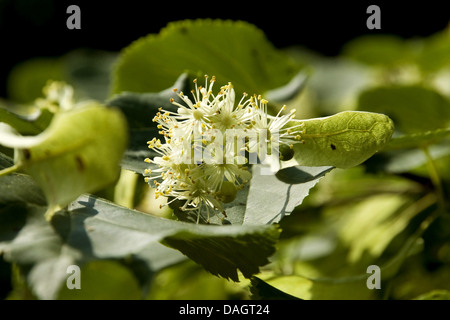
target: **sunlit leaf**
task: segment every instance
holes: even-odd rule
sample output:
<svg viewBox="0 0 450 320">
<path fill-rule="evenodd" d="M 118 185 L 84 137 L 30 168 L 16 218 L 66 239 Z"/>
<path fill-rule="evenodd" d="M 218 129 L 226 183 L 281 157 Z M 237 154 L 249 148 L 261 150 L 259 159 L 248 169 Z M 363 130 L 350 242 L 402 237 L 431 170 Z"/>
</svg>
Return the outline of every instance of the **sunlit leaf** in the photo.
<svg viewBox="0 0 450 320">
<path fill-rule="evenodd" d="M 391 119 L 383 114 L 367 112 L 345 111 L 328 117 L 305 120 L 300 120 L 303 124 L 302 131 L 299 136 L 303 143 L 294 144 L 294 149 L 295 153 L 294 157 L 296 165 L 307 166 L 332 166 L 340 168 L 349 168 L 360 164 L 369 158 L 378 151 L 390 140 L 394 130 L 394 125 Z"/>
<path fill-rule="evenodd" d="M 368 290 L 366 283 L 368 275 L 361 274 L 353 277 L 340 278 L 311 279 L 297 275 L 275 276 L 271 276 L 266 279 L 263 276 L 262 279 L 269 285 L 289 296 L 295 297 L 299 299 L 310 300 L 365 300 L 374 299 L 378 296 L 376 290 Z"/>
<path fill-rule="evenodd" d="M 171 23 L 157 35 L 152 34 L 139 39 L 123 50 L 116 69 L 113 87 L 115 93 L 124 91 L 141 92 L 157 92 L 170 86 L 181 73 L 186 72 L 200 76 L 204 74 L 215 75 L 220 85 L 231 81 L 238 92 L 258 93 L 262 94 L 268 90 L 280 87 L 288 83 L 296 74 L 299 70 L 299 66 L 294 63 L 281 52 L 275 49 L 262 32 L 254 26 L 242 21 L 199 20 L 191 21 L 186 20 Z"/>
<path fill-rule="evenodd" d="M 254 276 L 251 280 L 251 285 L 250 290 L 252 294 L 252 299 L 255 300 L 299 300 L 299 299 L 280 290 L 270 285 L 264 281 Z"/>
<path fill-rule="evenodd" d="M 1 131 L 9 136 L 2 138 L 2 143 L 8 146 L 17 148 L 15 161 L 24 173 L 30 174 L 41 187 L 46 195 L 50 209 L 64 206 L 74 200 L 82 193 L 98 190 L 115 181 L 119 173 L 119 164 L 127 142 L 126 123 L 121 113 L 113 109 L 107 109 L 97 103 L 93 102 L 82 108 L 56 114 L 50 126 L 40 135 L 29 137 L 14 136 L 14 132 Z"/>
<path fill-rule="evenodd" d="M 428 292 L 419 296 L 414 299 L 416 300 L 450 300 L 450 291 L 448 290 L 435 290 Z"/>
<path fill-rule="evenodd" d="M 276 175 L 264 173 L 259 166 L 253 169 L 253 176 L 250 182 L 250 187 L 248 195 L 243 223 L 246 224 L 265 224 L 276 223 L 293 211 L 296 206 L 300 205 L 305 197 L 309 195 L 309 192 L 326 173 L 333 169 L 333 167 L 292 167 L 280 170 Z"/>
</svg>

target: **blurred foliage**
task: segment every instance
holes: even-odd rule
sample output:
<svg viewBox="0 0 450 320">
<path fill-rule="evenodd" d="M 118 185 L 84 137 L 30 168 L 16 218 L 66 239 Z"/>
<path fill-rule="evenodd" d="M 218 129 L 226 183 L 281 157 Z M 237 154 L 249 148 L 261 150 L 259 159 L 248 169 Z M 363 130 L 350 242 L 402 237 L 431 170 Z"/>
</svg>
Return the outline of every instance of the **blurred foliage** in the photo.
<svg viewBox="0 0 450 320">
<path fill-rule="evenodd" d="M 309 196 L 278 223 L 282 231 L 275 252 L 250 282 L 239 273 L 241 282 L 233 282 L 214 276 L 192 261 L 180 258 L 155 269 L 147 278 L 147 287 L 143 290 L 141 274 L 125 258 L 94 260 L 82 266 L 82 290 L 69 290 L 63 286 L 57 297 L 62 299 L 257 299 L 450 299 L 450 97 L 450 34 L 448 29 L 425 38 L 402 39 L 391 35 L 364 36 L 347 43 L 338 57 L 325 57 L 300 46 L 277 50 L 267 43 L 261 31 L 244 23 L 226 37 L 217 37 L 231 24 L 225 23 L 206 28 L 207 21 L 196 24 L 192 33 L 182 24 L 170 27 L 159 36 L 153 35 L 137 41 L 120 55 L 113 53 L 76 51 L 53 60 L 37 58 L 17 66 L 9 78 L 9 101 L 0 101 L 0 119 L 6 119 L 12 111 L 23 116 L 15 124 L 29 134 L 35 134 L 43 130 L 47 121 L 35 117 L 29 103 L 41 95 L 41 89 L 48 79 L 63 80 L 73 85 L 77 96 L 110 101 L 112 92 L 130 91 L 155 93 L 171 86 L 183 71 L 192 76 L 207 72 L 230 80 L 243 90 L 267 92 L 284 86 L 301 71 L 307 77 L 303 84 L 296 86 L 296 94 L 288 93 L 283 101 L 277 101 L 271 106 L 276 110 L 281 102 L 297 110 L 297 118 L 302 119 L 332 115 L 339 112 L 356 110 L 384 113 L 394 120 L 396 130 L 390 144 L 361 165 L 348 169 L 335 169 L 327 173 L 309 192 Z M 121 177 L 115 184 L 95 193 L 105 198 L 149 214 L 173 218 L 170 212 L 158 209 L 159 204 L 151 200 L 151 192 L 141 178 L 128 172 L 142 150 L 127 150 Z M 0 281 L 11 284 L 3 296 L 10 299 L 38 299 L 27 281 L 27 269 L 0 256 Z M 381 289 L 368 289 L 366 285 L 369 265 L 378 265 L 381 269 Z M 116 102 L 131 99 L 137 105 L 145 105 L 142 96 L 114 96 Z M 0 229 L 12 219 L 3 207 L 0 212 Z M 4 250 L 1 243 L 10 240 L 11 235 L 3 232 L 0 236 L 0 253 Z M 152 53 L 144 58 L 141 51 L 132 49 L 144 46 Z M 38 193 L 29 195 L 39 205 L 43 198 Z M 15 209 L 23 219 L 23 208 L 19 206 Z M 191 65 L 181 63 L 180 59 L 190 60 Z M 12 156 L 11 151 L 1 149 L 7 155 Z M 197 32 L 207 32 L 202 39 Z M 231 51 L 220 51 L 224 45 Z M 132 68 L 122 67 L 135 62 Z M 174 60 L 178 63 L 170 68 Z"/>
</svg>

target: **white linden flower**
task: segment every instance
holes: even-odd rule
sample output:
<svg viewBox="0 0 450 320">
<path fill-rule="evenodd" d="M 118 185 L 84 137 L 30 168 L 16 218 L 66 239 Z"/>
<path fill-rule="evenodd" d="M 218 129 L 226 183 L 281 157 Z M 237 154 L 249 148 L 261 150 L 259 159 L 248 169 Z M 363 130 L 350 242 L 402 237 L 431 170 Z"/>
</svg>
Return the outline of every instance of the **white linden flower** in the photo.
<svg viewBox="0 0 450 320">
<path fill-rule="evenodd" d="M 292 109 L 289 114 L 281 115 L 286 109 L 285 105 L 281 108 L 276 116 L 272 116 L 267 113 L 267 100 L 261 98 L 261 96 L 255 97 L 255 96 L 250 98 L 250 103 L 253 107 L 254 116 L 252 121 L 253 129 L 267 130 L 268 141 L 277 142 L 281 144 L 289 144 L 294 143 L 298 140 L 298 135 L 292 135 L 293 132 L 299 133 L 295 129 L 302 126 L 302 124 L 298 125 L 298 126 L 286 128 L 286 126 L 295 116 L 295 109 Z M 271 136 L 277 133 L 279 141 L 271 140 Z"/>
<path fill-rule="evenodd" d="M 242 103 L 243 99 L 247 96 L 244 92 L 243 96 L 237 106 L 235 106 L 235 92 L 231 83 L 227 85 L 222 87 L 221 92 L 218 96 L 220 99 L 217 103 L 217 108 L 213 115 L 210 118 L 212 125 L 213 129 L 217 128 L 223 132 L 228 129 L 242 129 L 247 128 L 247 124 L 252 116 L 248 109 L 246 109 Z"/>
<path fill-rule="evenodd" d="M 287 124 L 294 118 L 294 112 L 282 116 L 285 107 L 274 117 L 267 114 L 267 101 L 259 96 L 253 96 L 247 99 L 245 92 L 240 101 L 235 105 L 235 92 L 231 83 L 221 87 L 217 95 L 213 95 L 214 77 L 208 82 L 208 76 L 205 76 L 205 87 L 199 86 L 194 79 L 195 88 L 192 92 L 192 99 L 175 89 L 173 90 L 185 104 L 170 100 L 172 104 L 178 107 L 177 112 L 166 111 L 160 108 L 153 120 L 164 137 L 165 143 L 155 138 L 148 142 L 148 147 L 158 154 L 152 160 L 147 157 L 146 162 L 155 164 L 159 167 L 153 170 L 145 169 L 146 182 L 153 182 L 155 189 L 155 197 L 164 196 L 172 198 L 166 205 L 179 200 L 185 202 L 179 209 L 185 211 L 191 211 L 197 214 L 197 224 L 204 207 L 206 211 L 208 222 L 210 217 L 210 210 L 221 212 L 226 218 L 223 203 L 234 201 L 237 190 L 243 188 L 252 176 L 247 167 L 249 162 L 244 151 L 258 150 L 258 142 L 252 138 L 262 131 L 264 132 L 263 143 L 270 145 L 279 143 L 291 146 L 300 140 L 298 126 L 287 129 Z"/>
<path fill-rule="evenodd" d="M 180 207 L 181 210 L 186 211 L 194 211 L 197 215 L 197 223 L 199 222 L 201 211 L 204 204 L 207 213 L 207 222 L 210 218 L 210 209 L 223 212 L 223 208 L 221 203 L 217 198 L 214 192 L 211 191 L 206 182 L 202 179 L 193 180 L 187 173 L 185 175 L 176 180 L 172 188 L 170 196 L 175 197 L 168 204 L 176 200 L 183 200 L 185 201 L 184 205 Z"/>
<path fill-rule="evenodd" d="M 43 89 L 43 93 L 46 98 L 38 98 L 35 103 L 41 108 L 48 108 L 52 112 L 56 112 L 60 110 L 69 110 L 75 108 L 74 92 L 73 87 L 63 82 L 57 81 L 48 81 L 46 85 Z"/>
<path fill-rule="evenodd" d="M 214 113 L 217 108 L 217 98 L 213 95 L 212 91 L 215 81 L 215 77 L 211 78 L 209 86 L 207 80 L 209 76 L 205 76 L 205 87 L 199 86 L 197 84 L 197 80 L 194 80 L 195 86 L 195 91 L 191 91 L 194 101 L 192 101 L 182 92 L 180 92 L 176 89 L 173 90 L 183 101 L 186 105 L 181 104 L 171 99 L 172 104 L 178 107 L 177 112 L 166 112 L 166 114 L 170 114 L 172 121 L 176 121 L 177 128 L 184 130 L 185 138 L 187 139 L 191 139 L 192 135 L 197 136 L 201 135 L 205 130 L 211 128 L 209 118 Z"/>
</svg>

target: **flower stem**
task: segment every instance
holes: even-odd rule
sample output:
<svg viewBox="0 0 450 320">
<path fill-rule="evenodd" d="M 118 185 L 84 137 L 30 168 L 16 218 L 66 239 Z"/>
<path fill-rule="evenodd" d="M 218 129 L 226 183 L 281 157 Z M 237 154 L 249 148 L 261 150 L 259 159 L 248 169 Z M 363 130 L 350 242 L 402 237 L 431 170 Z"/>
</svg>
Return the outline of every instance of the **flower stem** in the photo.
<svg viewBox="0 0 450 320">
<path fill-rule="evenodd" d="M 439 209 L 440 213 L 445 211 L 445 198 L 443 186 L 437 169 L 436 164 L 429 151 L 428 147 L 423 147 L 422 149 L 427 159 L 428 163 L 430 178 L 435 188 L 438 202 Z"/>
<path fill-rule="evenodd" d="M 0 171 L 0 177 L 4 175 L 6 175 L 16 171 L 20 168 L 20 165 L 18 164 L 14 164 L 13 166 L 5 168 L 1 170 Z"/>
</svg>

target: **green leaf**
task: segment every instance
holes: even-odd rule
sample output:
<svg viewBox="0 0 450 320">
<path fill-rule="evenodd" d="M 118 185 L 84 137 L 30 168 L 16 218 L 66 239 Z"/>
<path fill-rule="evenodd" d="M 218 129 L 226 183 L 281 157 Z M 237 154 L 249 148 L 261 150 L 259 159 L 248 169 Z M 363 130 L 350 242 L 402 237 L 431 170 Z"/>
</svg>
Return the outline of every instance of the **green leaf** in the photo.
<svg viewBox="0 0 450 320">
<path fill-rule="evenodd" d="M 437 143 L 443 139 L 450 137 L 450 128 L 443 128 L 441 129 L 431 130 L 429 131 L 406 135 L 399 136 L 394 138 L 387 144 L 383 150 L 394 150 L 411 148 L 424 147 Z"/>
<path fill-rule="evenodd" d="M 2 123 L 6 123 L 12 127 L 22 135 L 35 135 L 41 133 L 49 124 L 51 120 L 53 115 L 50 111 L 46 110 L 36 110 L 32 108 L 20 108 L 15 105 L 9 105 L 0 101 L 0 118 Z M 27 109 L 25 114 L 18 113 L 19 109 Z"/>
<path fill-rule="evenodd" d="M 161 241 L 165 244 L 180 251 L 212 273 L 227 278 L 238 281 L 237 270 L 241 271 L 245 277 L 249 277 L 258 272 L 260 266 L 268 263 L 267 257 L 274 253 L 274 246 L 279 234 L 279 229 L 275 226 L 227 226 L 199 225 L 171 220 L 152 216 L 124 208 L 94 197 L 80 197 L 77 202 L 72 203 L 71 210 L 72 224 L 77 225 L 92 231 L 89 235 L 94 253 L 98 256 L 109 256 L 114 253 L 132 250 L 139 251 L 154 241 Z M 123 239 L 127 239 L 125 243 Z"/>
<path fill-rule="evenodd" d="M 288 83 L 278 88 L 275 88 L 266 92 L 266 98 L 271 101 L 279 103 L 286 103 L 294 98 L 305 88 L 308 76 L 304 71 L 300 71 L 296 76 L 291 79 Z"/>
<path fill-rule="evenodd" d="M 266 38 L 262 31 L 252 25 L 242 21 L 200 20 L 186 20 L 171 23 L 157 35 L 151 34 L 136 41 L 122 51 L 121 56 L 118 61 L 113 84 L 113 89 L 116 94 L 123 91 L 142 92 L 157 92 L 166 88 L 182 73 L 187 72 L 200 77 L 204 74 L 215 75 L 219 86 L 231 80 L 237 92 L 260 93 L 285 85 L 296 75 L 300 67 L 281 52 L 276 50 Z"/>
<path fill-rule="evenodd" d="M 343 49 L 343 55 L 351 58 L 363 63 L 371 65 L 379 65 L 390 66 L 407 61 L 409 52 L 404 40 L 396 36 L 390 35 L 370 35 L 368 36 L 362 36 L 348 42 Z"/>
<path fill-rule="evenodd" d="M 171 111 L 175 111 L 178 109 L 170 102 L 170 98 L 182 103 L 182 101 L 174 91 L 173 93 L 173 87 L 185 92 L 189 90 L 189 78 L 187 74 L 184 73 L 178 76 L 176 82 L 159 92 L 148 92 L 144 93 L 122 92 L 111 97 L 106 104 L 110 106 L 119 108 L 125 116 L 131 129 L 151 128 L 156 128 L 156 123 L 152 121 L 152 120 L 160 108 Z"/>
<path fill-rule="evenodd" d="M 224 212 L 215 211 L 209 210 L 209 217 L 208 212 L 204 206 L 200 212 L 199 223 L 205 224 L 226 225 L 232 224 L 233 225 L 242 225 L 246 214 L 246 206 L 249 189 L 248 184 L 244 188 L 238 191 L 235 199 L 231 202 L 223 204 Z M 183 211 L 179 209 L 184 203 L 180 200 L 176 200 L 169 206 L 172 208 L 175 215 L 180 221 L 195 223 L 197 222 L 197 213 L 192 213 L 192 211 Z"/>
<path fill-rule="evenodd" d="M 399 173 L 408 172 L 427 163 L 429 160 L 423 150 L 419 148 L 415 148 L 413 149 L 405 149 L 389 150 L 380 154 L 372 159 L 369 160 L 367 164 L 374 169 L 392 173 Z M 448 142 L 444 140 L 440 143 L 431 145 L 427 147 L 431 157 L 436 160 L 441 159 L 439 158 L 445 159 L 446 156 L 450 155 L 450 146 Z"/>
<path fill-rule="evenodd" d="M 69 265 L 76 264 L 82 267 L 85 263 L 106 259 L 117 261 L 128 267 L 136 277 L 144 295 L 154 272 L 185 259 L 179 252 L 168 248 L 155 241 L 145 241 L 153 236 L 142 232 L 144 243 L 128 241 L 133 237 L 133 231 L 98 238 L 89 236 L 95 230 L 86 228 L 84 216 L 77 215 L 79 210 L 69 213 L 62 211 L 57 213 L 53 218 L 50 223 L 44 219 L 44 213 L 47 209 L 44 193 L 29 175 L 15 173 L 0 177 L 0 250 L 6 260 L 22 266 L 28 283 L 39 298 L 52 300 L 68 277 L 66 270 Z M 108 243 L 109 237 L 124 237 L 109 247 L 100 245 L 92 240 Z M 11 164 L 12 160 L 1 154 L 0 168 L 4 168 Z M 81 203 L 89 197 L 80 198 Z M 106 207 L 106 213 L 113 213 Z"/>
<path fill-rule="evenodd" d="M 360 64 L 354 61 L 340 57 L 318 59 L 312 62 L 313 72 L 307 84 L 307 88 L 313 93 L 314 101 L 314 107 L 315 115 L 327 115 L 334 114 L 341 111 L 348 110 L 348 106 L 352 105 L 359 92 L 366 88 L 373 81 L 371 77 L 372 75 L 370 68 L 368 66 Z M 298 112 L 305 106 L 300 106 Z"/>
<path fill-rule="evenodd" d="M 23 172 L 31 175 L 44 191 L 49 205 L 49 214 L 56 208 L 65 206 L 83 193 L 96 191 L 115 181 L 119 173 L 119 164 L 127 142 L 126 121 L 118 110 L 108 109 L 95 102 L 90 102 L 86 106 L 66 112 L 62 112 L 55 115 L 49 127 L 40 135 L 29 137 L 13 136 L 12 132 L 6 132 L 1 142 L 17 149 L 15 162 Z"/>
<path fill-rule="evenodd" d="M 450 291 L 448 290 L 432 290 L 432 291 L 425 293 L 415 298 L 414 300 L 450 300 Z"/>
<path fill-rule="evenodd" d="M 294 144 L 295 160 L 286 162 L 285 166 L 297 165 L 306 166 L 332 166 L 340 168 L 349 168 L 360 164 L 369 158 L 383 147 L 390 140 L 394 130 L 394 126 L 392 120 L 384 114 L 380 114 L 368 112 L 344 111 L 328 117 L 305 120 L 297 120 L 304 124 L 300 136 L 304 143 Z"/>
<path fill-rule="evenodd" d="M 18 103 L 30 103 L 42 96 L 42 89 L 49 80 L 58 81 L 63 81 L 71 84 L 74 88 L 77 99 L 81 100 L 89 98 L 103 101 L 109 95 L 111 77 L 110 76 L 111 68 L 117 57 L 117 53 L 88 49 L 77 49 L 61 56 L 53 58 L 48 57 L 44 58 L 33 58 L 21 63 L 13 68 L 8 78 L 8 95 L 10 99 Z"/>
<path fill-rule="evenodd" d="M 265 168 L 267 171 L 260 165 L 254 165 L 252 169 L 252 177 L 249 183 L 242 189 L 237 192 L 237 196 L 232 202 L 224 204 L 225 216 L 221 211 L 210 212 L 208 221 L 208 212 L 205 210 L 201 210 L 200 223 L 205 223 L 219 225 L 267 225 L 277 223 L 286 216 L 290 215 L 296 206 L 300 205 L 309 192 L 325 174 L 333 169 L 333 167 L 292 167 L 280 170 L 277 174 L 271 173 L 269 168 Z M 184 221 L 193 222 L 197 222 L 197 213 L 193 214 L 189 212 L 179 210 L 180 202 L 175 201 L 171 206 L 178 219 Z"/>
<path fill-rule="evenodd" d="M 85 265 L 80 269 L 81 279 L 81 290 L 68 289 L 67 286 L 63 286 L 58 295 L 58 300 L 138 300 L 144 297 L 141 291 L 138 283 L 132 272 L 121 261 L 107 260 L 91 261 Z"/>
<path fill-rule="evenodd" d="M 447 98 L 434 90 L 417 85 L 412 85 L 408 86 L 395 86 L 379 87 L 367 90 L 360 95 L 358 103 L 358 109 L 361 110 L 383 113 L 392 118 L 396 125 L 396 129 L 405 134 L 414 134 L 448 127 L 450 122 L 450 103 Z"/>
<path fill-rule="evenodd" d="M 431 196 L 412 203 L 410 197 L 387 194 L 382 194 L 370 197 L 352 207 L 347 208 L 348 213 L 342 224 L 342 228 L 339 233 L 339 236 L 345 246 L 349 248 L 347 259 L 349 263 L 355 263 L 365 261 L 362 259 L 369 257 L 374 260 L 381 256 L 393 239 L 406 229 L 411 220 L 423 210 L 433 204 L 434 200 Z"/>
<path fill-rule="evenodd" d="M 448 35 L 448 30 L 443 30 L 423 39 L 417 40 L 419 49 L 417 55 L 416 60 L 418 64 L 424 71 L 431 72 L 435 72 L 446 67 L 450 64 L 448 57 L 450 54 L 450 39 Z"/>
<path fill-rule="evenodd" d="M 4 253 L 5 259 L 25 267 L 27 282 L 40 299 L 55 299 L 62 285 L 66 282 L 68 276 L 67 271 L 68 266 L 73 265 L 82 266 L 90 261 L 111 260 L 123 261 L 132 271 L 138 267 L 146 271 L 147 278 L 142 279 L 142 270 L 138 278 L 140 286 L 146 288 L 153 272 L 184 259 L 175 251 L 153 241 L 154 236 L 143 233 L 141 237 L 132 232 L 127 233 L 120 232 L 116 235 L 108 234 L 98 237 L 90 235 L 96 230 L 83 226 L 85 216 L 80 216 L 75 212 L 71 213 L 71 217 L 61 212 L 54 216 L 51 225 L 44 218 L 45 207 L 29 206 L 18 213 L 17 208 L 9 208 L 2 210 L 1 215 L 5 220 L 7 216 L 10 222 L 4 228 L 10 230 L 16 228 L 16 235 L 11 239 L 1 239 L 10 241 L 0 242 L 0 248 Z M 17 231 L 17 221 L 25 220 L 22 228 Z M 97 233 L 102 233 L 105 229 L 99 228 Z M 109 241 L 113 242 L 110 246 L 104 243 Z M 130 240 L 142 240 L 135 243 Z M 20 212 L 19 219 L 15 218 Z M 81 284 L 83 288 L 83 276 Z M 111 238 L 117 239 L 112 241 Z M 106 223 L 106 231 L 108 227 Z"/>
<path fill-rule="evenodd" d="M 252 171 L 253 176 L 250 182 L 250 186 L 243 223 L 252 225 L 276 223 L 293 211 L 296 206 L 300 205 L 305 197 L 308 196 L 309 192 L 325 174 L 333 169 L 333 167 L 292 167 L 280 170 L 276 175 L 272 174 L 266 174 L 262 171 L 260 171 L 261 167 L 254 167 Z"/>
<path fill-rule="evenodd" d="M 268 228 L 260 227 L 253 230 L 243 227 L 236 228 L 232 226 L 210 226 L 209 232 L 201 233 L 194 231 L 188 231 L 180 232 L 164 239 L 163 243 L 179 250 L 194 261 L 200 264 L 208 271 L 215 275 L 236 281 L 240 281 L 236 270 L 239 270 L 247 279 L 259 272 L 259 266 L 266 265 L 269 261 L 267 258 L 275 252 L 274 246 L 280 231 L 275 225 Z M 227 228 L 220 230 L 217 228 Z"/>
<path fill-rule="evenodd" d="M 10 192 L 5 195 L 0 212 L 0 216 L 3 222 L 0 231 L 0 249 L 8 261 L 29 266 L 26 273 L 28 281 L 38 296 L 42 298 L 54 298 L 67 277 L 66 270 L 68 265 L 75 264 L 82 265 L 91 261 L 107 259 L 125 259 L 124 263 L 132 258 L 130 266 L 140 278 L 141 286 L 145 283 L 141 269 L 154 271 L 180 261 L 180 255 L 166 247 L 158 247 L 160 241 L 180 251 L 201 265 L 207 270 L 216 275 L 238 281 L 238 269 L 247 278 L 259 272 L 259 267 L 267 263 L 267 259 L 275 250 L 274 246 L 280 231 L 277 226 L 224 226 L 198 225 L 160 218 L 125 208 L 92 196 L 82 196 L 70 205 L 68 211 L 60 211 L 56 213 L 50 223 L 44 219 L 45 206 L 41 197 L 29 204 L 23 203 L 27 200 L 24 187 L 23 196 Z M 14 174 L 1 177 L 0 189 L 16 190 L 24 185 L 21 178 L 31 181 L 31 177 L 13 173 Z M 28 189 L 33 188 L 40 190 L 35 184 L 30 183 Z"/>
<path fill-rule="evenodd" d="M 99 50 L 85 49 L 77 49 L 64 55 L 61 59 L 64 70 L 64 80 L 72 85 L 79 100 L 86 99 L 94 99 L 100 101 L 104 101 L 110 95 L 111 77 L 111 73 L 112 67 L 117 59 L 119 53 L 113 52 L 108 52 Z"/>
<path fill-rule="evenodd" d="M 254 276 L 251 280 L 251 285 L 250 290 L 252 294 L 251 298 L 254 300 L 300 300 L 299 298 L 295 297 L 284 292 L 270 285 L 266 282 Z"/>
<path fill-rule="evenodd" d="M 266 279 L 262 277 L 266 284 L 271 286 L 287 295 L 300 299 L 309 300 L 340 300 L 344 299 L 353 300 L 364 300 L 376 298 L 376 290 L 370 290 L 367 288 L 366 281 L 369 274 L 354 276 L 355 277 L 337 278 L 331 278 L 313 279 L 297 275 L 290 275 L 270 276 L 270 278 Z"/>
<path fill-rule="evenodd" d="M 141 93 L 123 92 L 114 96 L 107 101 L 107 106 L 116 107 L 121 110 L 128 122 L 129 144 L 120 165 L 125 169 L 130 170 L 138 173 L 143 174 L 145 169 L 151 167 L 143 160 L 157 154 L 148 149 L 147 141 L 151 140 L 155 137 L 163 137 L 158 132 L 156 125 L 152 120 L 161 107 L 167 110 L 176 110 L 170 101 L 171 98 L 180 102 L 179 97 L 172 91 L 173 87 L 186 92 L 188 88 L 188 78 L 187 74 L 181 74 L 173 86 L 160 92 L 154 93 Z"/>
<path fill-rule="evenodd" d="M 42 96 L 42 89 L 49 79 L 56 81 L 64 79 L 63 59 L 59 58 L 34 58 L 21 63 L 14 67 L 10 73 L 8 79 L 8 95 L 11 100 L 20 103 L 28 103 L 32 102 L 37 98 Z"/>
</svg>

